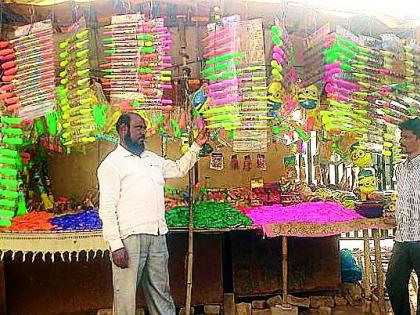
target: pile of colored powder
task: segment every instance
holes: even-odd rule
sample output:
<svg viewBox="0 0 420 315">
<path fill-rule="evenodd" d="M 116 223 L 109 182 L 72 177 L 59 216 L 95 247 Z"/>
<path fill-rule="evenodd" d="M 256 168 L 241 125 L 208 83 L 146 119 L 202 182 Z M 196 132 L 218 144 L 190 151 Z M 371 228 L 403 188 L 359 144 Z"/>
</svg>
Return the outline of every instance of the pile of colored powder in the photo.
<svg viewBox="0 0 420 315">
<path fill-rule="evenodd" d="M 237 209 L 225 203 L 220 203 L 203 201 L 196 203 L 194 210 L 194 228 L 200 228 L 204 229 L 219 228 L 238 227 L 251 226 L 252 222 L 248 217 L 243 214 Z M 169 227 L 187 227 L 189 223 L 189 209 L 186 207 L 175 207 L 166 213 L 166 220 Z"/>
<path fill-rule="evenodd" d="M 53 217 L 52 213 L 47 212 L 43 211 L 37 212 L 39 211 L 35 211 L 27 214 L 23 216 L 19 216 L 12 219 L 12 225 L 6 229 L 8 230 L 17 231 L 27 231 L 25 232 L 32 231 L 51 231 L 53 228 L 52 224 L 48 221 Z"/>
<path fill-rule="evenodd" d="M 101 229 L 102 223 L 99 217 L 99 212 L 95 209 L 88 209 L 80 212 L 58 216 L 50 219 L 50 221 L 54 226 L 54 230 L 59 231 L 84 230 L 96 230 Z"/>
<path fill-rule="evenodd" d="M 350 221 L 356 219 L 362 219 L 364 218 L 353 210 L 344 207 L 340 204 L 333 202 L 307 202 L 289 206 L 276 205 L 255 207 L 247 210 L 247 215 L 251 218 L 255 225 L 260 225 L 272 223 L 289 223 L 293 222 L 310 223 L 317 223 L 322 224 L 326 223 Z"/>
</svg>

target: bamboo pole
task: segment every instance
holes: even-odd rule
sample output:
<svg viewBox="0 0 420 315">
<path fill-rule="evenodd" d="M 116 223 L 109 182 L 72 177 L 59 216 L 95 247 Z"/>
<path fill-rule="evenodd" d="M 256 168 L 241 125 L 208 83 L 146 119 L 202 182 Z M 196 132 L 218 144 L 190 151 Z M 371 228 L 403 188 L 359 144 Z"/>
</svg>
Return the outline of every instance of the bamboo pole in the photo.
<svg viewBox="0 0 420 315">
<path fill-rule="evenodd" d="M 370 242 L 368 233 L 367 229 L 363 230 L 364 252 L 364 265 L 365 267 L 363 281 L 363 287 L 365 294 L 366 299 L 363 302 L 363 311 L 367 313 L 370 312 L 371 307 L 372 291 L 371 293 L 370 281 L 372 273 L 372 264 L 371 259 Z"/>
<path fill-rule="evenodd" d="M 288 251 L 287 240 L 287 236 L 282 236 L 282 292 L 283 304 L 287 306 L 288 304 L 287 298 L 288 292 L 288 283 L 287 279 L 288 275 Z"/>
<path fill-rule="evenodd" d="M 371 290 L 370 285 L 370 281 L 372 273 L 372 264 L 371 259 L 370 242 L 368 232 L 368 230 L 363 230 L 364 251 L 364 258 L 365 272 L 365 276 L 363 279 L 363 285 L 366 297 L 370 298 L 372 293 Z"/>
<path fill-rule="evenodd" d="M 189 215 L 188 238 L 187 267 L 186 265 L 186 287 L 185 310 L 185 315 L 190 315 L 191 311 L 192 284 L 193 266 L 193 251 L 194 241 L 193 237 L 194 227 L 194 195 L 195 173 L 195 168 L 189 169 L 189 183 L 188 187 L 189 197 Z M 184 17 L 178 17 L 178 29 L 180 40 L 180 54 L 182 57 L 183 68 L 182 66 L 183 77 L 181 87 L 187 116 L 189 137 L 189 144 L 191 145 L 193 141 L 192 126 L 192 113 L 193 109 L 189 100 L 188 78 L 190 77 L 191 72 L 187 65 L 187 60 L 188 56 L 186 52 L 187 40 L 186 42 L 185 22 Z"/>
<path fill-rule="evenodd" d="M 380 243 L 379 230 L 377 229 L 373 229 L 372 231 L 374 242 L 374 250 L 375 258 L 377 286 L 378 297 L 379 309 L 380 315 L 385 315 L 385 309 L 384 286 L 384 276 L 382 266 L 382 261 Z"/>
</svg>

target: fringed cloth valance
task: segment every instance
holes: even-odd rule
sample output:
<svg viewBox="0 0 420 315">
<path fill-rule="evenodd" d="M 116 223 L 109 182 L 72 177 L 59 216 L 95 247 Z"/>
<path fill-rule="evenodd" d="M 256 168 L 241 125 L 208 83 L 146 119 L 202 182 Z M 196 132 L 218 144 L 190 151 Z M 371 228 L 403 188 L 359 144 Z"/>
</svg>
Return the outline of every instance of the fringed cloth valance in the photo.
<svg viewBox="0 0 420 315">
<path fill-rule="evenodd" d="M 76 260 L 78 260 L 80 253 L 86 253 L 86 258 L 89 259 L 89 253 L 93 253 L 95 258 L 98 254 L 103 255 L 109 248 L 102 236 L 101 231 L 76 231 L 72 232 L 35 232 L 31 233 L 13 232 L 0 232 L 0 259 L 1 261 L 6 253 L 11 253 L 13 259 L 16 254 L 22 253 L 24 262 L 28 253 L 32 256 L 32 262 L 39 253 L 44 261 L 47 254 L 51 254 L 51 260 L 54 261 L 54 255 L 58 253 L 63 261 L 63 255 L 67 253 L 70 261 L 72 258 L 72 253 L 76 253 Z"/>
<path fill-rule="evenodd" d="M 81 253 L 86 253 L 86 259 L 89 259 L 92 253 L 94 259 L 97 255 L 102 256 L 105 252 L 109 250 L 108 245 L 102 237 L 102 231 L 51 232 L 0 232 L 0 259 L 1 261 L 6 253 L 10 253 L 13 259 L 18 252 L 23 254 L 23 260 L 31 258 L 33 261 L 37 255 L 41 255 L 44 261 L 49 254 L 54 262 L 54 255 L 59 254 L 64 261 L 64 255 L 68 255 L 68 260 L 78 260 Z M 334 235 L 338 235 L 345 232 L 369 229 L 391 229 L 395 226 L 391 223 L 381 218 L 379 219 L 362 219 L 324 224 L 306 223 L 274 223 L 246 228 L 245 230 L 256 229 L 262 228 L 266 237 L 277 237 L 281 236 L 300 237 L 322 237 Z M 207 230 L 201 229 L 195 229 L 194 231 L 200 233 L 219 233 L 245 229 L 241 228 L 227 228 L 225 229 L 211 229 Z M 188 230 L 182 227 L 177 229 L 171 229 L 171 232 L 184 232 Z"/>
</svg>

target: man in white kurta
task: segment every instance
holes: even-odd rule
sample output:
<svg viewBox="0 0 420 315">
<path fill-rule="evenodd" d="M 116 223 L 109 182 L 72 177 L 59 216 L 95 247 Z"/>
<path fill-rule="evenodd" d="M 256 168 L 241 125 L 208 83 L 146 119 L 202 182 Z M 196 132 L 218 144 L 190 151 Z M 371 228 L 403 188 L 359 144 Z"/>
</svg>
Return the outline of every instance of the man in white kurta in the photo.
<svg viewBox="0 0 420 315">
<path fill-rule="evenodd" d="M 168 230 L 165 219 L 164 190 L 164 184 L 165 178 L 181 177 L 187 174 L 190 168 L 196 163 L 201 146 L 208 140 L 208 134 L 204 131 L 198 136 L 188 151 L 177 161 L 167 160 L 151 152 L 144 149 L 144 144 L 146 129 L 146 121 L 136 113 L 128 113 L 121 116 L 116 125 L 120 140 L 118 147 L 107 156 L 100 165 L 97 172 L 99 184 L 100 196 L 99 212 L 103 225 L 103 237 L 110 245 L 112 265 L 114 294 L 114 312 L 118 315 L 135 315 L 135 301 L 137 286 L 141 282 L 150 314 L 175 315 L 175 307 L 169 291 L 168 254 L 165 236 Z"/>
</svg>

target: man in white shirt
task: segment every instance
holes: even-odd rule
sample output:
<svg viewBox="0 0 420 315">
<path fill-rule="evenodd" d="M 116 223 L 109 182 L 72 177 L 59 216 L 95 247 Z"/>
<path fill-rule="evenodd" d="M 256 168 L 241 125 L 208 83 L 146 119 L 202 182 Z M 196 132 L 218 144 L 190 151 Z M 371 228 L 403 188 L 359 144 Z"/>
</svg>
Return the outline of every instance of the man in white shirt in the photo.
<svg viewBox="0 0 420 315">
<path fill-rule="evenodd" d="M 400 124 L 401 134 L 401 145 L 407 156 L 407 160 L 396 167 L 395 173 L 396 173 L 398 197 L 395 214 L 397 228 L 396 230 L 395 241 L 391 260 L 389 264 L 386 279 L 386 284 L 393 311 L 395 315 L 407 315 L 411 314 L 409 298 L 408 284 L 413 268 L 420 280 L 420 118 L 408 120 Z M 417 300 L 417 310 L 416 314 L 420 315 L 420 291 Z"/>
<path fill-rule="evenodd" d="M 97 173 L 99 184 L 100 197 L 99 202 L 99 212 L 103 225 L 103 237 L 109 244 L 111 252 L 114 294 L 114 315 L 134 315 L 137 285 L 141 282 L 150 314 L 175 315 L 175 307 L 170 294 L 168 267 L 168 254 L 165 235 L 168 230 L 165 219 L 164 192 L 164 182 L 165 178 L 181 177 L 187 174 L 190 168 L 196 163 L 201 146 L 208 140 L 208 132 L 204 129 L 197 137 L 187 153 L 177 161 L 167 160 L 145 149 L 144 143 L 147 126 L 145 120 L 136 113 L 125 113 L 119 118 L 116 125 L 120 140 L 119 146 L 105 158 L 98 168 Z"/>
</svg>

